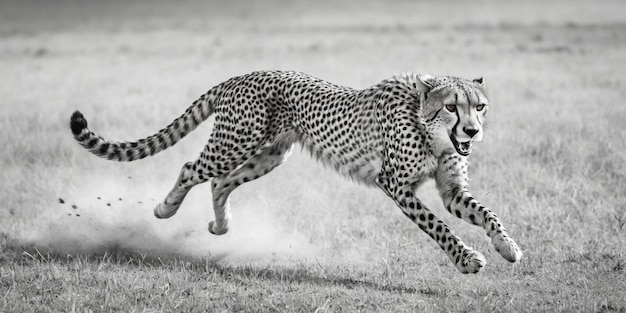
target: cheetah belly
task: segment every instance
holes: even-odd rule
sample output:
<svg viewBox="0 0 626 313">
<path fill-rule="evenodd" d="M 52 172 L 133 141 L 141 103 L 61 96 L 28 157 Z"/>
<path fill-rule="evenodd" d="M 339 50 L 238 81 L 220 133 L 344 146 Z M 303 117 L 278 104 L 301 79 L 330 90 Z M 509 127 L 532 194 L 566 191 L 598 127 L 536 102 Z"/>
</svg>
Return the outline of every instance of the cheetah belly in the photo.
<svg viewBox="0 0 626 313">
<path fill-rule="evenodd" d="M 376 179 L 381 169 L 382 165 L 382 157 L 378 153 L 374 152 L 368 156 L 348 166 L 347 175 L 355 180 L 363 183 L 367 185 L 375 186 Z"/>
<path fill-rule="evenodd" d="M 375 181 L 382 167 L 382 154 L 375 144 L 359 142 L 348 136 L 345 138 L 339 138 L 331 144 L 326 143 L 317 138 L 310 135 L 303 131 L 300 135 L 299 142 L 305 149 L 309 151 L 314 158 L 333 169 L 343 176 L 348 177 L 358 182 L 368 185 L 375 186 Z"/>
</svg>

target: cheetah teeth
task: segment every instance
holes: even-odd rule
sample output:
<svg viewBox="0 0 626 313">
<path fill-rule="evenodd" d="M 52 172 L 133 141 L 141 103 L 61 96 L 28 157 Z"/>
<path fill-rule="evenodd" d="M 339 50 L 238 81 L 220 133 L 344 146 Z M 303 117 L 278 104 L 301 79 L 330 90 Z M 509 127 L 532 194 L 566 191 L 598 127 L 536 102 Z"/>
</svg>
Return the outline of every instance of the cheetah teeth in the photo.
<svg viewBox="0 0 626 313">
<path fill-rule="evenodd" d="M 469 154 L 471 151 L 471 143 L 469 140 L 468 142 L 460 143 L 459 142 L 458 149 L 461 154 Z"/>
<path fill-rule="evenodd" d="M 458 142 L 455 137 L 456 136 L 451 136 L 450 138 L 456 151 L 461 155 L 464 156 L 468 156 L 471 152 L 472 141 L 471 140 L 466 142 Z"/>
</svg>

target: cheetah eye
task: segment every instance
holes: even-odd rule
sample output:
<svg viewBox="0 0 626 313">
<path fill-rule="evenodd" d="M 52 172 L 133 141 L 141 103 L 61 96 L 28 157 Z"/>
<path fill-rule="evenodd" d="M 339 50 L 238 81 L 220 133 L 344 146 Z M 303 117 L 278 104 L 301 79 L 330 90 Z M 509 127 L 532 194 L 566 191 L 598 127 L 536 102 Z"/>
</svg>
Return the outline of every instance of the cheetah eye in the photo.
<svg viewBox="0 0 626 313">
<path fill-rule="evenodd" d="M 476 106 L 476 110 L 478 111 L 482 111 L 484 109 L 485 105 L 484 104 L 480 104 Z"/>
<path fill-rule="evenodd" d="M 456 105 L 448 104 L 450 105 L 445 105 L 446 109 L 450 112 L 455 112 L 456 110 Z"/>
</svg>

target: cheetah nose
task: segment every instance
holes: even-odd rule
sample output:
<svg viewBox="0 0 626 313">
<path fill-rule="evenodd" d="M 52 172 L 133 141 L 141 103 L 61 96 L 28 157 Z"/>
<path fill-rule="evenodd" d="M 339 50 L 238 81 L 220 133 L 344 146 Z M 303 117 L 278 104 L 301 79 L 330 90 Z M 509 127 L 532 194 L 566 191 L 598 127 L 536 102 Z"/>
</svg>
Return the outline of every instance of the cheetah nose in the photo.
<svg viewBox="0 0 626 313">
<path fill-rule="evenodd" d="M 479 130 L 474 128 L 469 128 L 463 127 L 463 131 L 472 138 L 479 132 Z"/>
</svg>

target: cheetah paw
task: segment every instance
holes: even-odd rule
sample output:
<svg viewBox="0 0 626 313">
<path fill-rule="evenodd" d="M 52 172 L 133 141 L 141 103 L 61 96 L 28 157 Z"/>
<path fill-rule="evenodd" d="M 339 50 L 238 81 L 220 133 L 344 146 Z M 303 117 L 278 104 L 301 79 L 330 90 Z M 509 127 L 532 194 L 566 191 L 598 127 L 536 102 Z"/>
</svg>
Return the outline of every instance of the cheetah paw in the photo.
<svg viewBox="0 0 626 313">
<path fill-rule="evenodd" d="M 159 203 L 155 208 L 153 212 L 154 212 L 154 214 L 157 218 L 162 219 L 168 218 L 176 214 L 178 207 L 172 207 L 167 205 L 163 203 Z"/>
<path fill-rule="evenodd" d="M 499 233 L 492 237 L 492 243 L 496 251 L 501 254 L 504 258 L 510 262 L 514 262 L 518 261 L 522 258 L 523 254 L 521 250 L 518 246 L 513 239 L 512 239 L 505 233 Z"/>
<path fill-rule="evenodd" d="M 222 235 L 228 232 L 228 226 L 220 228 L 216 227 L 216 225 L 214 221 L 210 221 L 208 225 L 208 229 L 211 234 L 218 235 Z"/>
<path fill-rule="evenodd" d="M 486 261 L 483 255 L 479 252 L 475 251 L 471 249 L 467 249 L 469 250 L 464 251 L 461 256 L 459 260 L 456 264 L 457 269 L 464 274 L 472 273 L 476 273 L 480 271 L 485 265 Z"/>
</svg>

